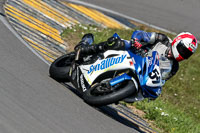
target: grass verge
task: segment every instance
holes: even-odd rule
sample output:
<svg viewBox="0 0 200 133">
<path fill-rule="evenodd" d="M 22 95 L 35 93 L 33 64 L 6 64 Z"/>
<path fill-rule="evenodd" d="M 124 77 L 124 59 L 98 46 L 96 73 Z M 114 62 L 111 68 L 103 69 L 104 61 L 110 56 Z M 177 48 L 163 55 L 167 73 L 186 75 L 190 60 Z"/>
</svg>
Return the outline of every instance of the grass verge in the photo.
<svg viewBox="0 0 200 133">
<path fill-rule="evenodd" d="M 198 133 L 200 130 L 200 82 L 199 84 L 200 79 L 199 74 L 200 76 L 200 72 L 197 67 L 200 66 L 199 48 L 194 55 L 188 60 L 180 63 L 180 68 L 177 74 L 164 85 L 162 95 L 157 99 L 155 101 L 149 102 L 146 100 L 129 105 L 134 106 L 144 111 L 145 113 L 144 117 L 150 120 L 153 120 L 154 125 L 162 130 L 158 132 L 182 133 Z M 124 29 L 105 29 L 98 27 L 90 25 L 90 26 L 77 25 L 67 29 L 63 31 L 61 35 L 64 40 L 68 42 L 71 47 L 68 51 L 73 51 L 73 47 L 80 41 L 82 36 L 86 33 L 93 33 L 95 37 L 95 44 L 100 42 L 105 41 L 115 33 L 119 34 L 121 38 L 125 39 L 130 40 L 132 33 L 135 29 L 126 30 Z M 139 29 L 147 31 L 156 31 L 156 30 L 141 26 Z M 169 37 L 173 38 L 174 36 L 166 33 Z"/>
</svg>

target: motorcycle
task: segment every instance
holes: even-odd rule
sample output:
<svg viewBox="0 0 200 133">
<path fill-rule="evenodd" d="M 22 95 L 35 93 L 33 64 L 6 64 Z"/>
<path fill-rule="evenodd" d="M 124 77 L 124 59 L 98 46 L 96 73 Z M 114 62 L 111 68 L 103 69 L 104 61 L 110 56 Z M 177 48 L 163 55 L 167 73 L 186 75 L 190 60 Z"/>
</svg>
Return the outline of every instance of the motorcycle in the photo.
<svg viewBox="0 0 200 133">
<path fill-rule="evenodd" d="M 107 50 L 107 51 L 93 55 L 89 55 L 83 58 L 83 61 L 79 62 L 80 55 L 79 51 L 73 55 L 77 55 L 73 58 L 68 54 L 62 56 L 55 60 L 51 65 L 49 71 L 51 77 L 56 80 L 62 82 L 71 82 L 76 89 L 80 92 L 84 101 L 89 104 L 93 106 L 100 106 L 107 105 L 113 103 L 117 103 L 122 100 L 126 102 L 134 102 L 139 101 L 145 99 L 143 98 L 156 99 L 161 93 L 161 86 L 162 82 L 161 77 L 161 73 L 159 67 L 159 56 L 157 52 L 153 51 L 151 56 L 142 57 L 141 55 L 135 53 L 131 50 Z M 120 38 L 116 33 L 112 37 Z M 88 41 L 86 37 L 85 41 Z M 92 42 L 90 39 L 90 45 Z"/>
</svg>

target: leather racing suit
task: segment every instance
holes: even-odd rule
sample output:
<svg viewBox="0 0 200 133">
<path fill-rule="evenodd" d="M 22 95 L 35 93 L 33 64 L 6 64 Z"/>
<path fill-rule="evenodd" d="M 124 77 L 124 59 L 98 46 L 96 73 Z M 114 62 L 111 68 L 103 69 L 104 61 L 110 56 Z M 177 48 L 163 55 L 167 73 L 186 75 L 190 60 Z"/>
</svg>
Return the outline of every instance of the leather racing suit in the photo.
<svg viewBox="0 0 200 133">
<path fill-rule="evenodd" d="M 160 67 L 161 71 L 162 79 L 163 80 L 165 81 L 169 79 L 174 75 L 175 75 L 179 68 L 179 66 L 178 62 L 174 59 L 169 59 L 167 56 L 168 53 L 171 48 L 171 45 L 172 41 L 170 38 L 163 34 L 159 33 L 151 32 L 147 32 L 139 30 L 135 30 L 137 31 L 134 31 L 131 38 L 133 39 L 136 38 L 142 43 L 144 43 L 145 50 L 146 48 L 147 50 L 147 55 L 151 55 L 152 51 L 157 51 L 159 55 L 159 59 Z M 125 41 L 125 43 L 130 43 L 129 41 Z"/>
</svg>

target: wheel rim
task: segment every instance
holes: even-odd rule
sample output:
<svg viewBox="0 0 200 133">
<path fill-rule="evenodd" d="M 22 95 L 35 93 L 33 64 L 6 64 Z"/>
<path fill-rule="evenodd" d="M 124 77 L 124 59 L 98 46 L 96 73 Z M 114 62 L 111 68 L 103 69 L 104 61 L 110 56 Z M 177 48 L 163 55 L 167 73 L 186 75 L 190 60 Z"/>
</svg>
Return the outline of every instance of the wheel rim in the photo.
<svg viewBox="0 0 200 133">
<path fill-rule="evenodd" d="M 96 85 L 92 88 L 93 89 L 88 90 L 88 94 L 91 96 L 104 96 L 115 92 L 121 90 L 119 89 L 124 89 L 121 87 L 119 87 L 123 84 L 118 84 L 110 88 L 107 88 L 106 85 L 100 84 L 100 83 Z"/>
</svg>

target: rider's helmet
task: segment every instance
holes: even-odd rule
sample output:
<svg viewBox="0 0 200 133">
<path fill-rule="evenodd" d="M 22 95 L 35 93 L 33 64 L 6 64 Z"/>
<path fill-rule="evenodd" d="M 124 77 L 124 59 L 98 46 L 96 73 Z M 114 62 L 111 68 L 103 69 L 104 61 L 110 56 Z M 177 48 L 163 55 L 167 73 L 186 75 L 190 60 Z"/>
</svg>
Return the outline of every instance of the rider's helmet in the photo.
<svg viewBox="0 0 200 133">
<path fill-rule="evenodd" d="M 181 61 L 185 59 L 188 59 L 196 50 L 198 46 L 197 40 L 194 35 L 188 32 L 183 32 L 179 34 L 178 34 L 175 38 L 172 43 L 172 52 L 174 57 L 177 61 Z"/>
</svg>

